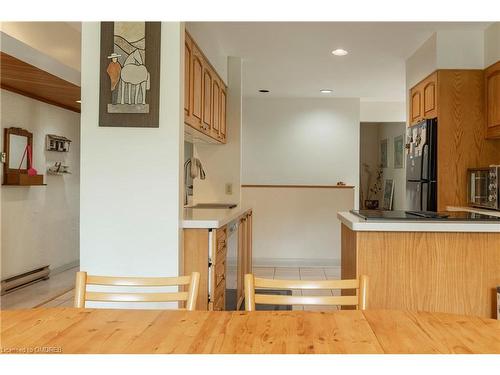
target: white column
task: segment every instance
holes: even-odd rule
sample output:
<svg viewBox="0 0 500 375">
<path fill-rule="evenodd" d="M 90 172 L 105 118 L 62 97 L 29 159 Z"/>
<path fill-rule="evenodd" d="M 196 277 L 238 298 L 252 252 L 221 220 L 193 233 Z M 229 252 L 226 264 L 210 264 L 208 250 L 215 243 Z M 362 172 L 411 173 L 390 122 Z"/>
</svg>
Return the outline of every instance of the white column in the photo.
<svg viewBox="0 0 500 375">
<path fill-rule="evenodd" d="M 176 22 L 161 23 L 161 40 L 160 103 L 159 128 L 138 128 L 98 127 L 99 94 L 100 23 L 82 23 L 82 72 L 81 155 L 81 205 L 80 236 L 81 270 L 94 274 L 132 276 L 178 276 L 179 249 L 181 242 L 180 222 L 182 214 L 181 188 L 183 131 L 183 58 L 184 24 Z"/>
</svg>

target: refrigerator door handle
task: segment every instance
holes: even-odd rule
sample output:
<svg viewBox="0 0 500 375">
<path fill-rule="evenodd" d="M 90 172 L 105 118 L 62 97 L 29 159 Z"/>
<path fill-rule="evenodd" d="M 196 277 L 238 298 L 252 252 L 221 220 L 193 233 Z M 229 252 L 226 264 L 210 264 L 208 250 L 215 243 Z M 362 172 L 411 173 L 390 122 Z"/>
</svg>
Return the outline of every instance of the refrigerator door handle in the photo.
<svg viewBox="0 0 500 375">
<path fill-rule="evenodd" d="M 429 180 L 429 152 L 429 144 L 425 143 L 422 148 L 421 167 L 420 172 L 421 170 L 421 179 L 424 180 Z"/>
</svg>

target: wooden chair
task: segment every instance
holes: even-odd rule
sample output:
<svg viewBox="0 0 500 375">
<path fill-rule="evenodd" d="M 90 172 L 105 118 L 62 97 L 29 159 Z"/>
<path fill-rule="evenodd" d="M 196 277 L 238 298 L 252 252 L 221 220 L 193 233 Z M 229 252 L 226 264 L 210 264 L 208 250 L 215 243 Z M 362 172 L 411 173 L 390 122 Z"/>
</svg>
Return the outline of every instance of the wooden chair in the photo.
<svg viewBox="0 0 500 375">
<path fill-rule="evenodd" d="M 89 275 L 85 272 L 77 272 L 75 290 L 74 306 L 78 308 L 85 308 L 85 301 L 116 302 L 165 302 L 186 301 L 186 310 L 195 311 L 199 284 L 200 274 L 194 271 L 190 276 L 172 277 L 119 277 L 97 276 Z M 87 291 L 87 285 L 134 287 L 189 286 L 188 291 L 176 292 L 147 293 L 129 292 L 124 293 L 118 292 L 101 292 Z"/>
<path fill-rule="evenodd" d="M 358 279 L 338 280 L 320 280 L 316 281 L 302 280 L 278 280 L 258 278 L 251 274 L 246 274 L 244 282 L 245 294 L 245 311 L 255 311 L 255 304 L 280 305 L 327 305 L 354 306 L 358 309 L 365 310 L 367 306 L 368 276 L 362 276 Z M 356 289 L 357 295 L 349 296 L 293 296 L 261 294 L 255 294 L 255 288 L 290 289 L 317 289 Z"/>
</svg>

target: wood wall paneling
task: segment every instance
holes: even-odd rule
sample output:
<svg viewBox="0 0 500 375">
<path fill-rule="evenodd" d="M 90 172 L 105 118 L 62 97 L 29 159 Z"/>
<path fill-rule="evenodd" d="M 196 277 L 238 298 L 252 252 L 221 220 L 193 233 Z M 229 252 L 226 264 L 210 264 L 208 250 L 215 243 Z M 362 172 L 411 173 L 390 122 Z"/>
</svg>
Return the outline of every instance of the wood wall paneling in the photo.
<svg viewBox="0 0 500 375">
<path fill-rule="evenodd" d="M 439 105 L 438 110 L 438 210 L 444 210 L 448 206 L 467 206 L 467 169 L 492 164 L 500 163 L 500 141 L 486 140 L 486 133 L 484 108 L 485 107 L 483 70 L 438 70 L 439 83 L 438 88 Z"/>
<path fill-rule="evenodd" d="M 192 272 L 200 272 L 200 280 L 196 310 L 208 310 L 208 261 L 209 237 L 207 229 L 184 229 L 184 250 L 181 258 L 183 262 L 182 270 L 186 276 Z"/>
<path fill-rule="evenodd" d="M 367 275 L 371 281 L 368 293 L 369 309 L 404 309 L 435 312 L 444 312 L 495 318 L 496 298 L 495 286 L 500 285 L 500 233 L 451 233 L 429 232 L 354 232 L 343 226 L 342 236 L 342 278 L 352 277 L 353 263 L 352 259 L 356 258 L 356 277 L 362 274 Z"/>
<path fill-rule="evenodd" d="M 357 268 L 357 233 L 351 230 L 343 224 L 341 224 L 341 279 L 355 279 L 358 277 Z M 356 295 L 356 290 L 346 290 L 345 289 L 341 290 L 341 296 L 349 296 Z M 356 307 L 350 306 L 342 306 L 342 310 L 352 310 Z M 370 290 L 368 290 L 368 307 L 370 307 Z"/>
<path fill-rule="evenodd" d="M 53 105 L 76 112 L 80 113 L 80 103 L 75 102 L 80 99 L 80 87 L 64 80 L 34 66 L 20 60 L 3 52 L 0 52 L 0 87 L 18 94 L 22 95 Z"/>
</svg>

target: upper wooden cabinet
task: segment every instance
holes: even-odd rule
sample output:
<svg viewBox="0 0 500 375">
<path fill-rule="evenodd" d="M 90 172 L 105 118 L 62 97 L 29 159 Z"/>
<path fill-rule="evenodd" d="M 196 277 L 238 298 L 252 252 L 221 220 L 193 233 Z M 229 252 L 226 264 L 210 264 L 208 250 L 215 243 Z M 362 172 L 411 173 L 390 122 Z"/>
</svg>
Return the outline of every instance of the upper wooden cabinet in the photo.
<svg viewBox="0 0 500 375">
<path fill-rule="evenodd" d="M 409 122 L 410 126 L 424 119 L 437 118 L 437 191 L 438 211 L 444 211 L 449 206 L 464 206 L 468 205 L 467 194 L 467 168 L 499 164 L 500 150 L 500 141 L 486 139 L 493 138 L 495 134 L 500 138 L 500 64 L 488 68 L 486 72 L 480 69 L 441 69 L 436 71 L 411 88 L 409 95 Z"/>
<path fill-rule="evenodd" d="M 437 100 L 437 71 L 426 78 L 410 90 L 410 124 L 414 124 L 425 119 L 437 118 L 437 109 L 438 105 Z"/>
<path fill-rule="evenodd" d="M 226 96 L 227 88 L 222 80 L 189 34 L 186 31 L 185 40 L 185 79 L 184 86 L 185 90 L 184 101 L 185 99 L 184 108 L 185 112 L 184 121 L 187 125 L 210 137 L 220 143 L 226 143 Z"/>
<path fill-rule="evenodd" d="M 500 139 L 500 61 L 488 67 L 485 71 L 485 89 L 486 111 L 487 138 L 495 138 Z"/>
<path fill-rule="evenodd" d="M 422 94 L 419 88 L 420 87 L 417 87 L 412 89 L 410 95 L 411 99 L 410 101 L 411 105 L 410 108 L 410 116 L 411 122 L 412 124 L 418 122 L 422 119 Z"/>
</svg>

